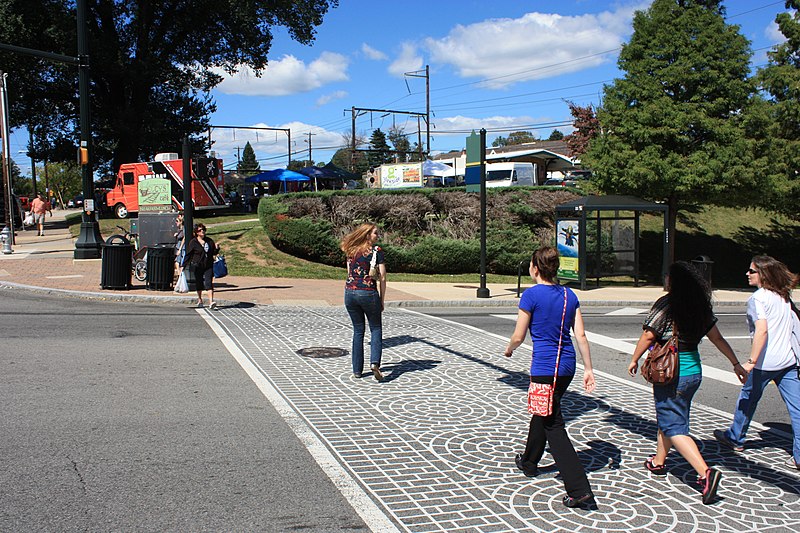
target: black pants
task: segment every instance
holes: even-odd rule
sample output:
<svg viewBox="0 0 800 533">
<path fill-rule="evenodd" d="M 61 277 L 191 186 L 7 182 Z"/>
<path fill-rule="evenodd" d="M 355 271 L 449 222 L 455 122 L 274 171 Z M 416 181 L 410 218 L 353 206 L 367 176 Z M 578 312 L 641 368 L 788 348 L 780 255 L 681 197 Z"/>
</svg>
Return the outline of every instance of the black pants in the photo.
<svg viewBox="0 0 800 533">
<path fill-rule="evenodd" d="M 560 376 L 557 380 L 552 414 L 547 417 L 533 416 L 530 423 L 529 432 L 525 450 L 521 457 L 524 465 L 537 465 L 543 455 L 546 443 L 550 444 L 550 452 L 561 475 L 567 494 L 575 499 L 590 492 L 591 490 L 584 468 L 568 436 L 562 415 L 560 402 L 574 376 Z M 531 381 L 542 383 L 552 383 L 552 377 L 534 376 Z"/>
</svg>

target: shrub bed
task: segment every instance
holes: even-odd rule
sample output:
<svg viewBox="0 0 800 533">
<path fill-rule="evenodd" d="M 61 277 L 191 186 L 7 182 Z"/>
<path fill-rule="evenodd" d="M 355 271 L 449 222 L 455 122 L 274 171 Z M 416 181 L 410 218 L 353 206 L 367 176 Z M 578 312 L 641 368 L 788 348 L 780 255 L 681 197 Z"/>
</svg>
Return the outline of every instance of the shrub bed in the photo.
<svg viewBox="0 0 800 533">
<path fill-rule="evenodd" d="M 275 196 L 262 199 L 258 211 L 260 221 L 276 248 L 299 257 L 335 266 L 342 266 L 346 260 L 339 248 L 340 239 L 358 224 L 369 221 L 378 224 L 382 233 L 380 241 L 391 269 L 396 272 L 457 274 L 478 272 L 480 262 L 480 196 L 460 189 L 408 189 L 395 190 L 330 191 Z M 532 251 L 544 244 L 552 244 L 554 237 L 554 207 L 578 197 L 574 192 L 521 187 L 515 188 L 489 189 L 487 193 L 487 272 L 516 275 L 519 261 L 527 262 Z"/>
</svg>

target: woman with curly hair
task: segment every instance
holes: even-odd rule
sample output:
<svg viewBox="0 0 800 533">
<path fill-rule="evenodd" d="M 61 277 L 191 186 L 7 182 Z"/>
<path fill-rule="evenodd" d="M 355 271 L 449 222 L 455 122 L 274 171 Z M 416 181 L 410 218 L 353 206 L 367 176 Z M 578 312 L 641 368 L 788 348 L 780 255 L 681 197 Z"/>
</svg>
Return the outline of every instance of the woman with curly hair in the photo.
<svg viewBox="0 0 800 533">
<path fill-rule="evenodd" d="M 352 370 L 354 378 L 362 378 L 364 355 L 365 316 L 369 326 L 371 335 L 370 346 L 370 368 L 376 380 L 383 381 L 383 375 L 380 369 L 382 354 L 382 317 L 386 288 L 386 268 L 382 249 L 376 245 L 379 235 L 377 225 L 365 222 L 343 238 L 340 249 L 346 254 L 348 274 L 345 287 L 344 304 L 353 324 L 352 357 Z"/>
<path fill-rule="evenodd" d="M 678 375 L 671 383 L 664 385 L 653 384 L 653 391 L 658 429 L 656 454 L 644 461 L 644 467 L 654 475 L 663 476 L 667 474 L 666 462 L 669 451 L 673 446 L 697 472 L 703 503 L 708 504 L 714 500 L 721 477 L 719 470 L 708 467 L 689 431 L 689 425 L 691 402 L 702 381 L 702 371 L 698 346 L 702 338 L 706 337 L 728 358 L 739 380 L 743 382 L 747 374 L 738 361 L 731 347 L 722 335 L 716 325 L 717 320 L 712 311 L 710 287 L 696 269 L 685 261 L 677 261 L 670 266 L 667 279 L 668 293 L 657 300 L 652 307 L 643 325 L 643 332 L 634 350 L 628 369 L 629 374 L 633 376 L 637 373 L 640 357 L 657 341 L 664 342 L 674 334 L 678 337 L 679 364 Z"/>
<path fill-rule="evenodd" d="M 758 287 L 748 301 L 747 310 L 747 320 L 752 340 L 750 356 L 743 367 L 750 373 L 738 397 L 732 425 L 726 430 L 714 430 L 715 438 L 724 446 L 738 452 L 743 451 L 746 434 L 759 401 L 766 387 L 771 381 L 775 383 L 786 405 L 791 419 L 794 437 L 792 455 L 787 463 L 790 468 L 800 470 L 800 369 L 797 364 L 800 357 L 800 346 L 795 335 L 800 335 L 800 321 L 792 308 L 790 293 L 800 278 L 793 275 L 785 264 L 769 256 L 755 256 L 752 260 L 746 274 L 749 285 Z"/>
</svg>

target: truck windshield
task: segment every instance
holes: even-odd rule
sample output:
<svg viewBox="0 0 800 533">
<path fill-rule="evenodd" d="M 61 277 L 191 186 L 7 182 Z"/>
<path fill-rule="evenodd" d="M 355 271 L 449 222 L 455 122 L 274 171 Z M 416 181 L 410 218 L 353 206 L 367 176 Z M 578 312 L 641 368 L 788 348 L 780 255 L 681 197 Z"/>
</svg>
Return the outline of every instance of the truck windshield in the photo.
<svg viewBox="0 0 800 533">
<path fill-rule="evenodd" d="M 491 170 L 486 172 L 486 180 L 490 181 L 511 180 L 511 170 Z"/>
</svg>

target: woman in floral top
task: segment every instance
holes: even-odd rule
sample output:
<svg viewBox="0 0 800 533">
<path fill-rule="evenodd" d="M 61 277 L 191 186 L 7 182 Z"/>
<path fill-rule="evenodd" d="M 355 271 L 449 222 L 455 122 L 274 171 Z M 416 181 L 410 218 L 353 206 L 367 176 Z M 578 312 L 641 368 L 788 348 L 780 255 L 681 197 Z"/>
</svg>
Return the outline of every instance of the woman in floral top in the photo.
<svg viewBox="0 0 800 533">
<path fill-rule="evenodd" d="M 353 325 L 352 358 L 352 369 L 354 378 L 360 378 L 363 372 L 364 356 L 363 340 L 365 333 L 365 322 L 369 324 L 371 336 L 370 345 L 370 366 L 375 379 L 379 381 L 383 380 L 383 375 L 380 369 L 382 352 L 382 316 L 386 287 L 386 270 L 383 251 L 376 243 L 379 237 L 377 225 L 364 223 L 343 238 L 341 248 L 347 258 L 348 277 L 346 281 L 344 303 Z M 378 273 L 377 278 L 369 275 L 373 256 L 375 256 L 375 267 Z"/>
</svg>

